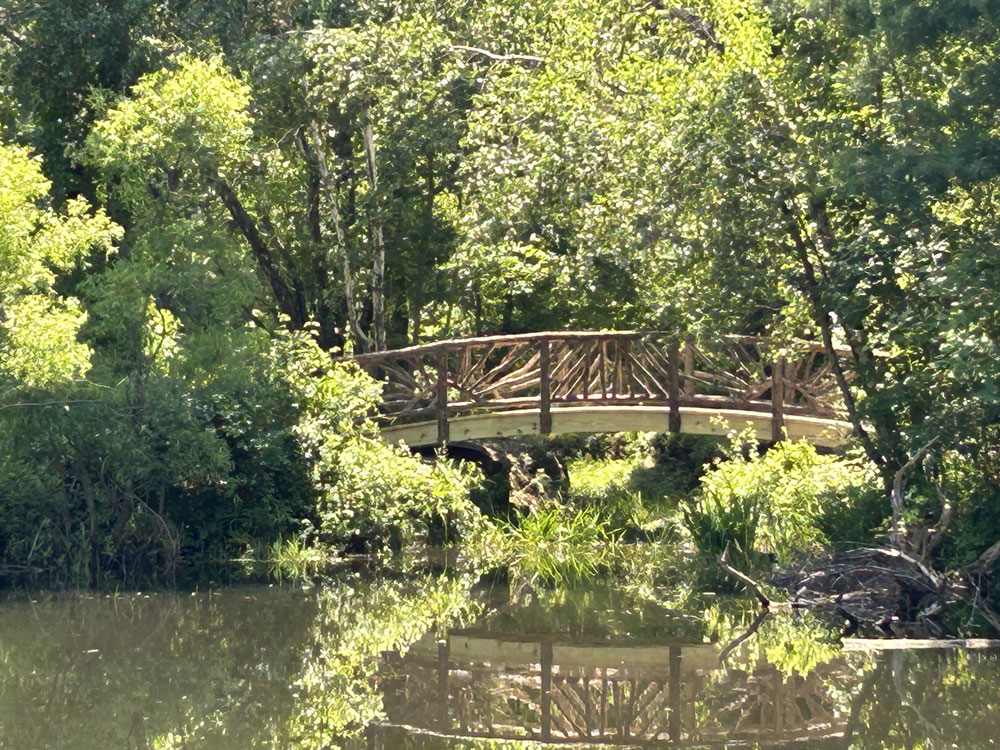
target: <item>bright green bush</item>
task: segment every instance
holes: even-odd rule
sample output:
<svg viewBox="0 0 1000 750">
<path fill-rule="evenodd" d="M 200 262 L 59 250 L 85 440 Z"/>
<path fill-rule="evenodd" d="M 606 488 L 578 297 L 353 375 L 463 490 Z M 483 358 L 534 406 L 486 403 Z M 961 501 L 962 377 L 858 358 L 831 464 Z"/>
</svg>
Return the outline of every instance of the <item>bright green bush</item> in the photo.
<svg viewBox="0 0 1000 750">
<path fill-rule="evenodd" d="M 155 348 L 141 345 L 151 321 L 165 318 L 145 301 L 117 311 L 97 306 L 90 334 L 118 347 L 116 357 L 96 356 L 92 382 L 78 382 L 47 390 L 7 389 L 0 410 L 0 478 L 0 574 L 37 573 L 41 581 L 74 585 L 147 585 L 151 580 L 174 581 L 176 573 L 218 579 L 221 566 L 253 549 L 272 549 L 279 539 L 297 539 L 298 548 L 284 546 L 285 558 L 306 561 L 317 543 L 327 551 L 341 549 L 351 539 L 380 544 L 414 538 L 433 524 L 461 532 L 480 517 L 467 496 L 474 472 L 445 462 L 433 465 L 383 443 L 368 416 L 379 399 L 379 385 L 355 367 L 334 365 L 308 332 L 280 334 L 249 327 L 224 335 L 181 326 L 157 339 Z"/>
<path fill-rule="evenodd" d="M 427 530 L 428 524 L 439 519 L 463 532 L 479 521 L 479 512 L 469 499 L 469 489 L 480 477 L 472 466 L 444 461 L 428 463 L 410 454 L 405 448 L 385 445 L 370 417 L 380 397 L 380 385 L 353 363 L 331 363 L 329 357 L 307 334 L 291 334 L 280 342 L 277 360 L 297 398 L 300 412 L 295 432 L 308 464 L 316 499 L 307 534 L 327 545 L 340 546 L 352 535 L 397 544 Z"/>
<path fill-rule="evenodd" d="M 595 509 L 611 528 L 622 530 L 627 537 L 638 539 L 655 537 L 666 528 L 667 517 L 675 511 L 678 494 L 677 481 L 672 471 L 652 464 L 652 459 L 639 454 L 630 458 L 595 458 L 584 456 L 571 460 L 567 466 L 570 483 L 569 501 L 574 507 Z"/>
<path fill-rule="evenodd" d="M 728 545 L 749 564 L 766 555 L 783 564 L 801 554 L 815 550 L 828 541 L 820 523 L 824 516 L 846 502 L 871 480 L 871 474 L 862 463 L 819 454 L 812 445 L 804 441 L 782 441 L 759 455 L 752 429 L 740 434 L 733 434 L 727 457 L 715 464 L 714 469 L 702 477 L 699 488 L 692 499 L 683 506 L 684 523 L 697 547 L 704 552 L 719 554 Z"/>
</svg>

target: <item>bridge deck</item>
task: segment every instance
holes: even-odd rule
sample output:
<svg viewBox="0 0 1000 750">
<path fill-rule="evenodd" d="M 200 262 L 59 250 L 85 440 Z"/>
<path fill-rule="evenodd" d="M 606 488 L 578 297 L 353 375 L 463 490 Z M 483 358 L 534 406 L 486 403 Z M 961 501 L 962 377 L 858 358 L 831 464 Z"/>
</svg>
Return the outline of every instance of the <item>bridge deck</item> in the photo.
<svg viewBox="0 0 1000 750">
<path fill-rule="evenodd" d="M 599 406 L 561 407 L 552 409 L 550 434 L 606 432 L 661 432 L 669 430 L 670 407 L 633 405 L 629 406 Z M 449 420 L 449 440 L 464 441 L 543 434 L 540 428 L 541 409 L 522 409 L 511 411 L 460 416 Z M 743 429 L 748 423 L 753 425 L 759 439 L 769 441 L 772 437 L 772 422 L 770 414 L 758 411 L 680 407 L 680 433 L 725 436 L 729 429 Z M 840 447 L 850 438 L 852 429 L 848 422 L 798 415 L 788 415 L 783 420 L 788 440 L 805 439 L 817 446 Z M 384 426 L 381 431 L 383 438 L 392 444 L 402 441 L 411 447 L 431 446 L 439 443 L 437 420 Z"/>
</svg>

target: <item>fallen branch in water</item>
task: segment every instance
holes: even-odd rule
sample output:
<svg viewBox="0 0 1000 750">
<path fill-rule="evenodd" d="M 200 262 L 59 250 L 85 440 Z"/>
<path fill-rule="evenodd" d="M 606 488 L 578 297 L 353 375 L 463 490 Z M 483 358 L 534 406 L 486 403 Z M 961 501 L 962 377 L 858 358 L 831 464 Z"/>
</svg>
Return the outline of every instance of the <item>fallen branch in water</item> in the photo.
<svg viewBox="0 0 1000 750">
<path fill-rule="evenodd" d="M 728 558 L 729 547 L 728 543 L 723 553 L 718 556 L 717 561 L 723 571 L 740 582 L 754 594 L 763 608 L 768 609 L 772 602 L 763 594 L 759 585 L 752 579 L 728 563 Z"/>
<path fill-rule="evenodd" d="M 992 639 L 922 639 L 906 638 L 886 639 L 844 638 L 842 642 L 842 650 L 847 651 L 891 651 L 900 650 L 905 651 L 935 649 L 995 649 L 1000 648 L 1000 640 Z"/>
<path fill-rule="evenodd" d="M 719 658 L 719 667 L 723 666 L 730 654 L 744 642 L 756 633 L 762 623 L 766 620 L 770 613 L 769 609 L 765 607 L 761 611 L 755 618 L 747 630 L 729 643 L 721 652 Z"/>
</svg>

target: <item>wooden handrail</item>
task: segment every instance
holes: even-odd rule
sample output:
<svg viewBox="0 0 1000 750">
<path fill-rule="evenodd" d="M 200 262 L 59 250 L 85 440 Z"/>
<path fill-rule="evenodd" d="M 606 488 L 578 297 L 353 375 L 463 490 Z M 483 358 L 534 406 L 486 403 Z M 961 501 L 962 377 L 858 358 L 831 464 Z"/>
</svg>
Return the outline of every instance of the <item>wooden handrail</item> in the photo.
<svg viewBox="0 0 1000 750">
<path fill-rule="evenodd" d="M 573 340 L 627 339 L 643 336 L 673 336 L 675 333 L 654 329 L 645 330 L 607 331 L 548 331 L 450 339 L 396 349 L 337 357 L 334 360 L 350 360 L 365 364 L 415 355 L 434 353 L 441 351 L 457 351 L 470 346 L 498 346 L 529 342 L 537 340 Z M 757 344 L 768 341 L 763 337 L 747 335 L 725 334 L 716 339 L 721 343 Z M 823 342 L 804 340 L 790 340 L 789 345 L 800 347 L 807 351 L 825 352 Z M 839 346 L 834 349 L 839 356 L 850 356 L 851 348 L 844 346 Z"/>
</svg>

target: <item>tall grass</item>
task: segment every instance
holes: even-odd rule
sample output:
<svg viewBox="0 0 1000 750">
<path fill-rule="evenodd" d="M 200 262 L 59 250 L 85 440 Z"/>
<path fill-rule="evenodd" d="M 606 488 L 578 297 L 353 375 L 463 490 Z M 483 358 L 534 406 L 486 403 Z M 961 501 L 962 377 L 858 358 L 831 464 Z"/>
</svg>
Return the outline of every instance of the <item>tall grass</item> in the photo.
<svg viewBox="0 0 1000 750">
<path fill-rule="evenodd" d="M 297 537 L 274 540 L 268 551 L 266 561 L 269 576 L 280 582 L 317 578 L 328 567 L 335 558 L 331 552 L 320 547 L 310 546 Z"/>
<path fill-rule="evenodd" d="M 728 547 L 735 552 L 734 557 L 748 562 L 754 555 L 761 517 L 760 498 L 755 494 L 742 494 L 720 491 L 715 487 L 707 487 L 681 507 L 683 522 L 698 550 L 706 554 L 719 555 Z"/>
<path fill-rule="evenodd" d="M 510 529 L 507 543 L 511 568 L 516 575 L 530 582 L 577 583 L 593 577 L 612 563 L 618 551 L 619 534 L 611 529 L 595 508 L 574 512 L 561 508 L 536 509 Z"/>
</svg>

